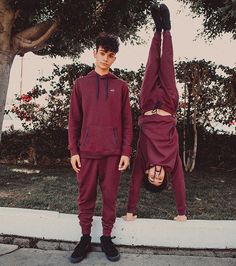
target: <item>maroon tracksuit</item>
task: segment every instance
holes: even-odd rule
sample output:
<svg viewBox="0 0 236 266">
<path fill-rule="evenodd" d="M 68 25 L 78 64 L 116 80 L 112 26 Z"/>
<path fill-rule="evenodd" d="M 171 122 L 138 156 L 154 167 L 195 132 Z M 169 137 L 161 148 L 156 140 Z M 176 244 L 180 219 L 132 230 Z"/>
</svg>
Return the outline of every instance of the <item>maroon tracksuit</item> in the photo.
<svg viewBox="0 0 236 266">
<path fill-rule="evenodd" d="M 69 148 L 72 155 L 79 154 L 81 159 L 81 169 L 77 176 L 77 180 L 79 184 L 79 194 L 78 198 L 79 218 L 83 234 L 90 234 L 92 219 L 94 211 L 96 199 L 97 183 L 99 183 L 102 193 L 103 201 L 102 222 L 104 235 L 109 236 L 115 221 L 116 213 L 116 200 L 120 176 L 118 169 L 119 161 L 122 154 L 130 157 L 132 136 L 132 121 L 127 83 L 110 73 L 106 75 L 101 76 L 92 70 L 88 75 L 75 81 L 74 87 L 71 96 L 68 133 L 69 143 Z"/>
<path fill-rule="evenodd" d="M 176 87 L 173 60 L 173 52 L 171 35 L 169 31 L 163 32 L 163 39 L 162 56 L 161 53 L 161 33 L 156 32 L 153 38 L 150 49 L 140 96 L 140 106 L 142 114 L 139 118 L 140 133 L 137 147 L 137 151 L 133 169 L 131 185 L 129 195 L 128 208 L 128 212 L 132 213 L 136 212 L 136 208 L 143 179 L 145 175 L 145 170 L 150 168 L 153 165 L 163 166 L 166 172 L 172 176 L 172 187 L 174 192 L 176 203 L 176 208 L 179 215 L 186 214 L 185 192 L 184 173 L 183 174 L 182 163 L 179 154 L 178 134 L 176 128 L 176 120 L 175 116 L 178 105 L 178 92 Z M 156 108 L 164 110 L 172 114 L 168 116 L 162 116 L 158 114 L 148 115 L 144 115 L 145 112 Z"/>
</svg>

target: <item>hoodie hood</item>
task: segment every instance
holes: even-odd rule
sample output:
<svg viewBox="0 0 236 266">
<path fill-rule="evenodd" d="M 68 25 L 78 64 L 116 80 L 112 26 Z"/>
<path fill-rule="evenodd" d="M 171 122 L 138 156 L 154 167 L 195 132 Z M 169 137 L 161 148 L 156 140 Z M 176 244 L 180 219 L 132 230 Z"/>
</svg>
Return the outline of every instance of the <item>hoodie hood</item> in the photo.
<svg viewBox="0 0 236 266">
<path fill-rule="evenodd" d="M 109 90 L 109 79 L 117 79 L 119 78 L 115 75 L 109 72 L 108 74 L 102 75 L 98 74 L 95 70 L 93 70 L 87 74 L 87 77 L 95 78 L 96 80 L 96 96 L 97 102 L 99 98 L 100 86 L 100 80 L 104 80 L 104 78 L 106 83 L 105 88 L 105 100 L 107 100 L 109 96 L 108 94 Z"/>
</svg>

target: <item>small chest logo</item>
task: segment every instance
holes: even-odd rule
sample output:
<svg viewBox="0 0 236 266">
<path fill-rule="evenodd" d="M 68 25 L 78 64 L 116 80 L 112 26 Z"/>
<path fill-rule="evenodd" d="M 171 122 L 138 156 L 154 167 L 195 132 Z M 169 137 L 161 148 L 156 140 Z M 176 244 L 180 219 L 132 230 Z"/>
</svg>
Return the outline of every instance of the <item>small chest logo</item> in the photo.
<svg viewBox="0 0 236 266">
<path fill-rule="evenodd" d="M 115 89 L 110 89 L 110 92 L 115 92 Z"/>
</svg>

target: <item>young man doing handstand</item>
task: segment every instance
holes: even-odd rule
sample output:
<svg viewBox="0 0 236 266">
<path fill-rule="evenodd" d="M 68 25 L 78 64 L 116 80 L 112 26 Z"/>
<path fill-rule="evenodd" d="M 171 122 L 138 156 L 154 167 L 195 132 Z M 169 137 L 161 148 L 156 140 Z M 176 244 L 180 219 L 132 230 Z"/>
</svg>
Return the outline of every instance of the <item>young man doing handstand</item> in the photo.
<svg viewBox="0 0 236 266">
<path fill-rule="evenodd" d="M 136 209 L 142 183 L 144 182 L 146 188 L 151 191 L 160 191 L 167 186 L 167 175 L 170 175 L 172 179 L 172 188 L 175 196 L 177 215 L 174 220 L 181 221 L 186 221 L 185 185 L 182 164 L 179 154 L 179 150 L 178 135 L 176 127 L 176 113 L 178 105 L 178 92 L 176 86 L 174 69 L 172 40 L 170 32 L 171 27 L 169 10 L 166 5 L 162 4 L 160 6 L 154 5 L 150 8 L 155 24 L 156 31 L 152 40 L 150 49 L 140 96 L 140 107 L 142 114 L 139 118 L 140 133 L 137 147 L 137 151 L 132 174 L 131 186 L 130 187 L 127 214 L 123 218 L 129 221 L 135 220 L 136 216 Z M 161 44 L 162 46 L 162 55 L 161 52 Z"/>
</svg>

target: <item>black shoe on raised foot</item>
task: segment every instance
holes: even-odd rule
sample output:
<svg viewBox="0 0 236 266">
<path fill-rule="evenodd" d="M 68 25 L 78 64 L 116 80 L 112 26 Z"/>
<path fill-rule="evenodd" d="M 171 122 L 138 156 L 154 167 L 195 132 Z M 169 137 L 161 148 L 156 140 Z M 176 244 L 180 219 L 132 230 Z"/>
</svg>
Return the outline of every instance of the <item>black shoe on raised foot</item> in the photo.
<svg viewBox="0 0 236 266">
<path fill-rule="evenodd" d="M 110 236 L 101 236 L 100 238 L 101 242 L 101 246 L 102 250 L 105 254 L 108 260 L 109 260 L 113 262 L 118 261 L 120 259 L 120 255 L 118 250 L 116 248 L 113 242 L 112 241 Z"/>
<path fill-rule="evenodd" d="M 162 24 L 161 17 L 160 8 L 158 4 L 152 4 L 150 8 L 152 16 L 153 19 L 155 24 L 155 28 L 157 32 L 161 32 L 162 30 Z"/>
<path fill-rule="evenodd" d="M 171 30 L 170 14 L 168 7 L 164 4 L 161 4 L 160 7 L 161 19 L 162 23 L 162 27 L 164 31 L 168 31 Z"/>
<path fill-rule="evenodd" d="M 85 258 L 87 254 L 91 249 L 91 236 L 87 235 L 81 237 L 80 241 L 75 248 L 69 259 L 71 263 L 77 263 L 81 261 Z"/>
</svg>

